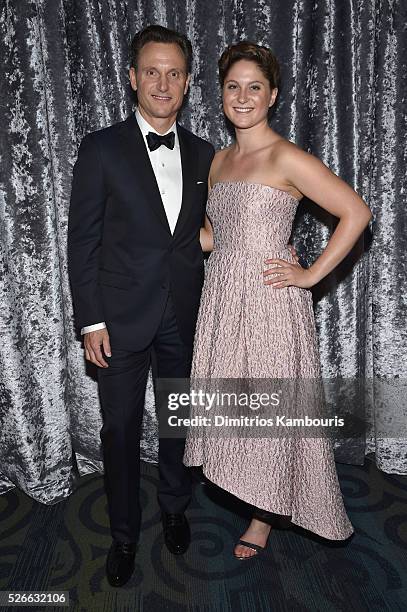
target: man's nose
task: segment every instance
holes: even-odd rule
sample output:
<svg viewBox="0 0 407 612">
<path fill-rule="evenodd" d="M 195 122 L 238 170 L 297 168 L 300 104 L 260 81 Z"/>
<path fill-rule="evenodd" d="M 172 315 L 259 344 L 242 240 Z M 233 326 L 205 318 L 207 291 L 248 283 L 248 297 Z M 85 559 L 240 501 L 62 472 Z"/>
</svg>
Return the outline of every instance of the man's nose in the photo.
<svg viewBox="0 0 407 612">
<path fill-rule="evenodd" d="M 168 79 L 166 75 L 160 75 L 160 77 L 158 83 L 158 87 L 161 92 L 164 92 L 168 90 Z"/>
</svg>

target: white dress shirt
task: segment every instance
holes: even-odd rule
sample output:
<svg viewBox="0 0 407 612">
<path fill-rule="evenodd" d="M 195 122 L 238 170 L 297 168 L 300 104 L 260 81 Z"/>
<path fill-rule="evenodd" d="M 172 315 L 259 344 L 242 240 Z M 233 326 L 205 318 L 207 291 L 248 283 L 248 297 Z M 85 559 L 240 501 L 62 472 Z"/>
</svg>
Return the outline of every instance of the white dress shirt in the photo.
<svg viewBox="0 0 407 612">
<path fill-rule="evenodd" d="M 181 158 L 176 122 L 170 127 L 166 134 L 172 131 L 175 133 L 175 141 L 173 151 L 164 145 L 153 151 L 149 150 L 147 142 L 147 135 L 149 131 L 157 132 L 142 116 L 137 108 L 135 115 L 144 139 L 145 144 L 160 193 L 170 229 L 173 235 L 181 208 L 183 184 Z M 89 332 L 104 329 L 107 325 L 103 322 L 92 325 L 86 326 L 81 329 L 81 335 Z"/>
</svg>

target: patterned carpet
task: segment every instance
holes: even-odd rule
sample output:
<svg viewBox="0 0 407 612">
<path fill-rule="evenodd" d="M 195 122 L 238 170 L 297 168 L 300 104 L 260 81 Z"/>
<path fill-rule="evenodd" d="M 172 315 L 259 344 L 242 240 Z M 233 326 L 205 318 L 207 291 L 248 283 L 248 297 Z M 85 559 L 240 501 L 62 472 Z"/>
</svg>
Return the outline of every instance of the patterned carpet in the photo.
<svg viewBox="0 0 407 612">
<path fill-rule="evenodd" d="M 363 467 L 337 465 L 347 508 L 357 533 L 346 543 L 329 543 L 302 530 L 274 530 L 266 554 L 254 561 L 240 562 L 231 556 L 233 544 L 244 530 L 246 509 L 234 498 L 209 485 L 196 484 L 193 501 L 188 511 L 194 540 L 185 557 L 173 557 L 164 546 L 156 497 L 157 470 L 154 466 L 143 464 L 142 496 L 143 526 L 135 572 L 130 583 L 121 589 L 110 588 L 105 577 L 105 559 L 110 541 L 102 476 L 93 475 L 82 478 L 76 491 L 70 498 L 54 506 L 39 505 L 16 489 L 0 497 L 0 590 L 70 590 L 70 611 L 77 612 L 118 612 L 131 611 L 162 612 L 192 612 L 347 611 L 405 611 L 407 606 L 407 478 L 380 473 L 369 459 Z M 26 610 L 50 610 L 55 608 L 20 608 Z"/>
</svg>

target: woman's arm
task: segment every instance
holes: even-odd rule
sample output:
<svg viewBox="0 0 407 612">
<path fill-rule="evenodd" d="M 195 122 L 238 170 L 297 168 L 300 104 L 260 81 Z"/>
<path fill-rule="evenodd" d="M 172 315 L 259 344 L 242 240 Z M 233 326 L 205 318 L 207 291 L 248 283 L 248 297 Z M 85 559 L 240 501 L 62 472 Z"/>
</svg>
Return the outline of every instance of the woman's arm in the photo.
<svg viewBox="0 0 407 612">
<path fill-rule="evenodd" d="M 345 182 L 333 173 L 317 158 L 303 151 L 290 143 L 285 143 L 278 160 L 280 173 L 285 176 L 287 182 L 311 200 L 332 214 L 339 218 L 339 222 L 326 247 L 322 253 L 310 267 L 305 270 L 279 259 L 271 259 L 266 262 L 282 266 L 281 275 L 265 282 L 276 287 L 283 287 L 294 285 L 306 288 L 313 286 L 332 271 L 348 254 L 367 225 L 372 216 L 368 207 L 359 195 Z M 275 267 L 265 272 L 265 279 L 269 275 L 275 273 Z"/>
<path fill-rule="evenodd" d="M 200 230 L 200 241 L 201 247 L 204 252 L 211 252 L 213 249 L 213 231 L 212 226 L 206 214 L 205 216 L 205 221 L 204 226 Z"/>
<path fill-rule="evenodd" d="M 213 229 L 209 219 L 205 213 L 204 227 L 200 228 L 200 241 L 201 247 L 203 252 L 211 252 L 213 249 Z M 211 180 L 211 174 L 215 161 L 217 155 L 215 152 L 215 156 L 210 169 L 208 177 L 208 196 L 212 187 Z"/>
</svg>

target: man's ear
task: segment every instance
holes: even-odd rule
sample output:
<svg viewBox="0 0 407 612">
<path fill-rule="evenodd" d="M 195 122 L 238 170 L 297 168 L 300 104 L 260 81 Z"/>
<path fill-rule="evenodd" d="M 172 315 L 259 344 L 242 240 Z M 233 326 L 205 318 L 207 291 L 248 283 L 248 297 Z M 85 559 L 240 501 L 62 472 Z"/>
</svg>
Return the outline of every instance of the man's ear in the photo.
<svg viewBox="0 0 407 612">
<path fill-rule="evenodd" d="M 129 77 L 132 89 L 135 91 L 137 91 L 137 83 L 136 70 L 132 66 L 129 70 Z"/>
<path fill-rule="evenodd" d="M 184 89 L 184 94 L 185 96 L 187 92 L 190 84 L 192 74 L 191 76 L 190 72 L 187 77 Z"/>
</svg>

